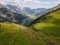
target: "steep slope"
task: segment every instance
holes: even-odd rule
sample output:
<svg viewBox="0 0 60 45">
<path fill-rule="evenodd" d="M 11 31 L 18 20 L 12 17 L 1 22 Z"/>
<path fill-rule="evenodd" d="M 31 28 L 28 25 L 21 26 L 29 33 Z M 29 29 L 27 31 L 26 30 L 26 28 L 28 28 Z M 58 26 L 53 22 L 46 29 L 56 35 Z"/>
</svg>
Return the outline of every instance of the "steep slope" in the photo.
<svg viewBox="0 0 60 45">
<path fill-rule="evenodd" d="M 36 21 L 36 23 L 30 26 L 32 27 L 32 28 L 39 32 L 40 32 L 40 31 L 44 33 L 50 37 L 50 36 L 54 36 L 56 39 L 56 37 L 60 38 L 60 9 L 58 10 L 57 10 L 41 18 L 40 20 Z"/>
</svg>

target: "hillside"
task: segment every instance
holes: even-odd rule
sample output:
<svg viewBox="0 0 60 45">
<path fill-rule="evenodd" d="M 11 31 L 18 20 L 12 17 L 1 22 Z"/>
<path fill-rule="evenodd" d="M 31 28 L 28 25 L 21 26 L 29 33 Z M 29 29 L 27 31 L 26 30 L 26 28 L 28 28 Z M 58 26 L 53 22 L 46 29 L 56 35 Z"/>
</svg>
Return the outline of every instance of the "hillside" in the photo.
<svg viewBox="0 0 60 45">
<path fill-rule="evenodd" d="M 41 31 L 37 32 L 33 30 L 23 26 L 17 24 L 4 22 L 5 23 L 0 23 L 0 45 L 60 45 L 60 38 L 58 37 L 48 35 L 50 36 L 48 36 L 44 33 Z"/>
<path fill-rule="evenodd" d="M 35 39 L 34 40 L 35 37 L 34 32 L 32 30 L 22 26 L 18 25 L 19 24 L 10 23 L 4 22 L 6 23 L 0 23 L 0 45 L 30 45 L 31 44 L 32 45 Z"/>
<path fill-rule="evenodd" d="M 36 23 L 32 25 L 31 24 L 31 28 L 32 28 L 37 31 L 39 32 L 43 32 L 45 34 L 50 37 L 60 38 L 60 10 L 58 10 L 56 11 L 51 13 L 43 17 L 41 17 L 43 18 L 39 20 L 39 18 L 36 22 L 35 20 Z M 59 41 L 60 43 L 60 40 Z"/>
</svg>

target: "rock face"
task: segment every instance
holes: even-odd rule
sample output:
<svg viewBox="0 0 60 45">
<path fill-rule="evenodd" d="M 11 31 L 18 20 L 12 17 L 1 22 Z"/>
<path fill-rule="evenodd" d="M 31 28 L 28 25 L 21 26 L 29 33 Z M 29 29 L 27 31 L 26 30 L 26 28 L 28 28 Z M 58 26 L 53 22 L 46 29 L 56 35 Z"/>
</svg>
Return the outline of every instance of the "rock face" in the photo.
<svg viewBox="0 0 60 45">
<path fill-rule="evenodd" d="M 7 22 L 5 21 L 9 22 L 13 22 L 21 24 L 23 20 L 24 20 L 29 16 L 27 16 L 24 14 L 20 14 L 16 12 L 13 10 L 11 10 L 5 7 L 5 6 L 0 4 L 0 22 Z"/>
</svg>

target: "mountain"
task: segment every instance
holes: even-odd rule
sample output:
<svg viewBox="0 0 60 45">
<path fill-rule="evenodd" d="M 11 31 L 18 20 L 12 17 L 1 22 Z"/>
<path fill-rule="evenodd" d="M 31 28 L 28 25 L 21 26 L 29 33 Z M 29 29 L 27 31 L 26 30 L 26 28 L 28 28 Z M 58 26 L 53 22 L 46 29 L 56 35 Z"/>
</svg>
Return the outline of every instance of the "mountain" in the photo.
<svg viewBox="0 0 60 45">
<path fill-rule="evenodd" d="M 45 16 L 50 13 L 60 9 L 60 5 L 58 5 L 54 7 L 47 10 L 43 11 L 39 13 L 39 12 L 33 15 L 35 16 L 33 20 L 31 21 L 29 25 L 33 24 L 33 22 L 34 24 L 36 20 L 40 19 L 44 16 Z"/>
<path fill-rule="evenodd" d="M 38 11 L 43 11 L 48 9 L 44 8 L 36 8 L 38 9 L 33 9 L 31 10 Z"/>
<path fill-rule="evenodd" d="M 3 23 L 4 21 L 12 22 L 27 26 L 27 25 L 30 25 L 34 20 L 36 20 L 36 19 L 49 12 L 51 12 L 52 11 L 52 9 L 44 10 L 44 8 L 41 9 L 40 8 L 37 9 L 37 12 L 35 11 L 36 13 L 33 14 L 31 15 L 31 14 L 26 14 L 23 8 L 23 10 L 19 10 L 20 13 L 16 12 L 16 9 L 20 9 L 14 6 L 10 5 L 8 7 L 4 5 L 1 6 L 1 8 L 0 8 L 0 13 L 2 13 L 2 14 L 0 14 L 1 16 L 0 18 L 1 18 L 0 22 L 2 22 L 3 19 Z M 40 10 L 44 10 L 44 11 L 40 11 Z M 27 8 L 28 10 L 29 8 Z M 13 7 L 11 8 L 11 7 Z M 2 16 L 2 15 L 4 15 Z M 10 7 L 9 7 L 10 6 Z M 8 8 L 9 7 L 9 8 Z M 14 8 L 15 7 L 15 8 Z M 13 8 L 14 8 L 14 9 Z M 15 9 L 16 8 L 16 9 Z M 26 9 L 26 8 L 25 8 Z M 40 9 L 40 10 L 39 10 Z M 5 17 L 4 16 L 5 16 Z"/>
<path fill-rule="evenodd" d="M 24 15 L 27 15 L 28 13 L 22 9 L 22 8 L 18 6 L 13 3 L 12 4 L 8 3 L 10 4 L 6 4 L 5 7 L 16 12 L 17 13 Z"/>
<path fill-rule="evenodd" d="M 34 14 L 39 12 L 40 13 L 42 11 L 48 10 L 46 8 L 42 8 L 32 9 L 28 7 L 27 7 L 22 8 L 30 14 Z"/>
<path fill-rule="evenodd" d="M 8 4 L 7 3 L 6 7 L 17 12 L 17 13 L 22 11 L 21 10 L 21 9 L 14 5 Z"/>
<path fill-rule="evenodd" d="M 0 14 L 1 17 L 0 18 L 1 18 L 0 22 L 2 22 L 3 19 L 3 23 L 4 21 L 8 21 L 8 22 L 14 22 L 14 23 L 18 23 L 18 24 L 24 25 L 24 26 L 30 25 L 32 22 L 38 18 L 47 13 L 51 12 L 52 10 L 54 10 L 54 9 L 46 9 L 45 11 L 43 7 L 42 9 L 39 8 L 37 10 L 35 10 L 36 13 L 33 14 L 27 14 L 27 13 L 25 13 L 26 11 L 23 9 L 23 10 L 19 10 L 19 12 L 17 12 L 16 10 L 21 8 L 18 8 L 18 7 L 11 5 L 6 6 L 6 5 L 1 5 L 0 12 L 1 14 Z M 29 8 L 25 8 L 25 9 L 29 9 Z M 40 10 L 42 10 L 41 12 Z M 2 16 L 2 15 L 4 15 Z M 9 8 L 8 7 L 9 7 Z M 15 7 L 15 8 L 14 7 Z M 13 9 L 14 8 L 14 9 Z M 40 9 L 40 10 L 39 9 Z M 37 11 L 37 12 L 36 11 Z M 5 17 L 4 17 L 5 16 Z"/>
<path fill-rule="evenodd" d="M 33 9 L 34 13 L 34 14 L 41 13 L 43 11 L 48 10 L 45 8 L 36 8 L 38 9 Z"/>
<path fill-rule="evenodd" d="M 11 22 L 13 22 L 21 24 L 23 20 L 27 19 L 28 16 L 23 13 L 23 14 L 18 13 L 14 10 L 9 9 L 4 5 L 0 4 L 0 22 L 4 21 L 2 22 L 6 21 Z"/>
<path fill-rule="evenodd" d="M 23 10 L 25 10 L 27 13 L 32 14 L 35 12 L 30 8 L 28 7 L 24 7 Z"/>
<path fill-rule="evenodd" d="M 22 9 L 21 8 L 16 6 L 13 2 L 12 4 L 8 4 L 5 6 L 7 8 L 14 11 L 17 13 L 18 13 L 17 16 L 16 16 L 17 18 L 16 18 L 19 23 L 23 25 L 29 25 L 32 22 L 32 20 L 34 20 L 33 18 L 36 18 L 36 16 L 38 16 L 41 15 L 42 11 L 48 10 L 44 8 L 37 8 L 37 9 L 32 9 L 28 7 L 25 7 Z M 20 14 L 21 16 L 18 16 Z M 37 15 L 35 16 L 35 15 Z M 19 18 L 19 17 L 21 17 Z M 32 18 L 32 17 L 34 17 Z M 19 20 L 21 20 L 19 21 Z M 20 21 L 22 21 L 20 22 Z M 16 14 L 15 15 L 16 15 Z M 24 16 L 23 15 L 24 15 Z M 21 19 L 20 18 L 21 18 Z M 23 18 L 23 19 L 22 19 Z M 22 23 L 21 23 L 22 22 Z"/>
</svg>

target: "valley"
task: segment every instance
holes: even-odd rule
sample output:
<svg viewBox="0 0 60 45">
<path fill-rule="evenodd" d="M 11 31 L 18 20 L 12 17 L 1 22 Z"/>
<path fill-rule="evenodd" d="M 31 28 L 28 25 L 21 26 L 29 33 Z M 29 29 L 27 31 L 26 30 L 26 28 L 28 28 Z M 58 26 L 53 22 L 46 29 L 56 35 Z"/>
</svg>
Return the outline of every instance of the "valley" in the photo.
<svg viewBox="0 0 60 45">
<path fill-rule="evenodd" d="M 11 10 L 2 5 L 0 5 L 0 45 L 60 45 L 60 5 L 57 6 L 50 9 L 46 10 L 41 13 L 39 12 L 35 14 L 34 15 L 34 16 L 27 15 L 27 14 L 22 11 L 24 13 L 22 14 L 23 13 L 18 13 L 14 10 Z"/>
</svg>

